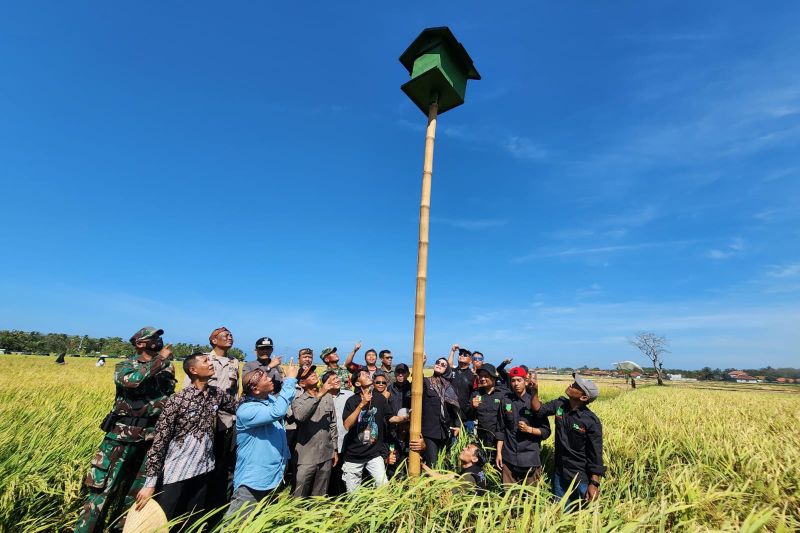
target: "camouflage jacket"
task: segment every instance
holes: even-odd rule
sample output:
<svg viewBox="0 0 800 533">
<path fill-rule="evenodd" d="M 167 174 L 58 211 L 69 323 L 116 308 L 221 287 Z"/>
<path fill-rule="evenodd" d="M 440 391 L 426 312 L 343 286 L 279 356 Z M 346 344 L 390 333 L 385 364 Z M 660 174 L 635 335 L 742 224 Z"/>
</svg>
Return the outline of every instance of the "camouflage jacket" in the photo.
<svg viewBox="0 0 800 533">
<path fill-rule="evenodd" d="M 124 442 L 151 440 L 157 419 L 165 402 L 175 390 L 176 379 L 174 367 L 169 360 L 163 360 L 158 356 L 147 362 L 141 357 L 131 357 L 117 364 L 115 368 L 114 379 L 116 387 L 116 396 L 113 411 L 118 418 L 114 428 L 107 433 L 107 437 Z M 139 419 L 139 423 L 133 424 L 131 418 Z"/>
</svg>

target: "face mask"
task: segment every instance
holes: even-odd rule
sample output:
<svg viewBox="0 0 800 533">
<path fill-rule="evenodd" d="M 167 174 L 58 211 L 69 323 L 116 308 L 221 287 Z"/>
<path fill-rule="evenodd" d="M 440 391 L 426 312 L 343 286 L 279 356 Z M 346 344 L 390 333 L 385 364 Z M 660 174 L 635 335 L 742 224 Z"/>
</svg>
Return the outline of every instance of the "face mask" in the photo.
<svg viewBox="0 0 800 533">
<path fill-rule="evenodd" d="M 162 338 L 158 337 L 159 338 L 149 340 L 147 347 L 148 351 L 157 352 L 161 350 L 164 346 Z"/>
</svg>

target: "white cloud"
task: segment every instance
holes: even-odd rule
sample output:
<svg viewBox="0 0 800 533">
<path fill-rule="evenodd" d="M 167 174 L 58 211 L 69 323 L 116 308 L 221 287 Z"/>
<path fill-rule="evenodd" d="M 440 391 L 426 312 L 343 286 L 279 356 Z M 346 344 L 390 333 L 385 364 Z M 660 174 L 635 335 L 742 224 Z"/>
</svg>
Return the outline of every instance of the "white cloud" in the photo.
<svg viewBox="0 0 800 533">
<path fill-rule="evenodd" d="M 445 224 L 459 229 L 470 230 L 479 230 L 503 226 L 507 224 L 509 220 L 503 219 L 454 219 L 433 217 L 431 221 Z"/>
<path fill-rule="evenodd" d="M 787 278 L 796 277 L 800 276 L 800 262 L 796 263 L 778 266 L 778 265 L 773 266 L 767 274 L 768 277 L 775 278 Z"/>
<path fill-rule="evenodd" d="M 539 160 L 544 159 L 547 155 L 547 151 L 541 146 L 530 138 L 513 135 L 509 135 L 503 145 L 505 150 L 515 157 L 521 159 L 528 159 Z"/>
</svg>

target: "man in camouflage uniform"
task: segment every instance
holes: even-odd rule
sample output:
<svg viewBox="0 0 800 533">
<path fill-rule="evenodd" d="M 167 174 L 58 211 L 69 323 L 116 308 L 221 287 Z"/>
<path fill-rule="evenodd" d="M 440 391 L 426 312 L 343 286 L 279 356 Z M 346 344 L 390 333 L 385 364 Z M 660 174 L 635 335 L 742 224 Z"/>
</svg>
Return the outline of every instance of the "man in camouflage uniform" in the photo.
<svg viewBox="0 0 800 533">
<path fill-rule="evenodd" d="M 132 505 L 145 480 L 145 458 L 152 441 L 155 424 L 165 402 L 175 389 L 175 372 L 170 360 L 172 356 L 171 344 L 164 347 L 161 337 L 164 330 L 144 326 L 129 339 L 137 354 L 116 365 L 114 377 L 116 388 L 116 395 L 114 407 L 101 426 L 106 433 L 85 480 L 88 495 L 74 531 L 80 533 L 100 532 L 106 529 L 106 516 L 114 519 Z M 122 528 L 122 520 L 115 526 Z"/>
</svg>

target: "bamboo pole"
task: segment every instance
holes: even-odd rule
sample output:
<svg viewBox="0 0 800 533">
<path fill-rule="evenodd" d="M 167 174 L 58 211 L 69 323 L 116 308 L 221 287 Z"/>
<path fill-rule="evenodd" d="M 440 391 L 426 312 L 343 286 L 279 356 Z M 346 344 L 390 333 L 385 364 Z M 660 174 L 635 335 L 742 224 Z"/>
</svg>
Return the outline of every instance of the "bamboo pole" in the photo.
<svg viewBox="0 0 800 533">
<path fill-rule="evenodd" d="M 438 108 L 438 99 L 435 95 L 429 108 L 425 144 L 420 212 L 417 275 L 415 309 L 414 338 L 413 351 L 410 438 L 414 440 L 421 438 L 422 396 L 423 392 L 424 336 L 429 229 L 431 184 L 432 178 L 434 145 Z M 410 450 L 409 459 L 409 476 L 416 477 L 420 475 L 420 454 Z"/>
</svg>

